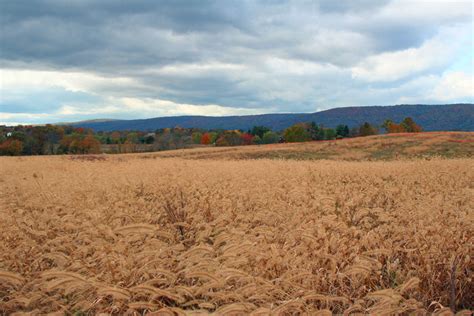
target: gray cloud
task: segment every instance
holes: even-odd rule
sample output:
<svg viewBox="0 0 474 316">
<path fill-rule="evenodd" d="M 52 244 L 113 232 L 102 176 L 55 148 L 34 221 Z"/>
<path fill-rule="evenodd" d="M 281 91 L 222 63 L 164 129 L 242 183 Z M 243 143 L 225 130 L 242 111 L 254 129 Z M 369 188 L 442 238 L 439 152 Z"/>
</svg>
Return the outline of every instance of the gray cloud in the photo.
<svg viewBox="0 0 474 316">
<path fill-rule="evenodd" d="M 465 30 L 473 22 L 469 1 L 448 2 L 378 1 L 373 0 L 343 1 L 320 0 L 316 1 L 267 0 L 263 1 L 184 1 L 152 1 L 32 0 L 30 1 L 1 1 L 0 6 L 0 66 L 4 69 L 50 70 L 60 72 L 81 72 L 105 78 L 125 77 L 134 82 L 129 86 L 92 86 L 87 92 L 95 98 L 149 98 L 196 105 L 214 104 L 225 107 L 246 108 L 266 108 L 277 111 L 311 111 L 332 106 L 351 105 L 370 101 L 370 96 L 363 97 L 359 91 L 373 91 L 376 102 L 392 103 L 407 97 L 413 97 L 412 89 L 399 87 L 415 79 L 416 74 L 407 73 L 398 75 L 391 84 L 384 83 L 385 93 L 375 93 L 371 84 L 354 77 L 354 69 L 365 78 L 381 68 L 363 70 L 373 56 L 379 56 L 377 66 L 387 54 L 418 49 L 433 38 L 441 43 L 453 51 L 445 63 L 437 60 L 433 67 L 425 66 L 422 73 L 440 77 L 465 44 L 472 44 L 472 31 Z M 439 36 L 447 29 L 453 29 L 461 35 L 451 38 Z M 3 97 L 2 104 L 8 101 Z"/>
<path fill-rule="evenodd" d="M 384 50 L 402 49 L 416 45 L 423 41 L 426 35 L 435 32 L 439 25 L 427 24 L 417 25 L 418 21 L 380 21 L 375 14 L 387 1 L 361 1 L 339 2 L 323 0 L 294 2 L 278 1 L 250 2 L 234 1 L 137 1 L 130 2 L 112 1 L 12 1 L 2 3 L 1 38 L 3 59 L 40 62 L 63 67 L 97 67 L 102 68 L 132 65 L 161 65 L 176 62 L 198 61 L 209 58 L 221 59 L 242 59 L 234 53 L 274 54 L 325 62 L 344 63 L 346 58 L 350 62 L 356 61 L 355 52 L 369 53 L 371 49 Z"/>
</svg>

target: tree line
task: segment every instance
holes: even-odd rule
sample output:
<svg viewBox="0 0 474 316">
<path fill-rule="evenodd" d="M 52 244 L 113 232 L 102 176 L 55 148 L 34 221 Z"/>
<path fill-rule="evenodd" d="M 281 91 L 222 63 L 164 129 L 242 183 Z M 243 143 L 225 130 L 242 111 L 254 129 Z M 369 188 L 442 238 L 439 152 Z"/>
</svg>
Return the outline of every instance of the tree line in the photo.
<svg viewBox="0 0 474 316">
<path fill-rule="evenodd" d="M 158 129 L 153 132 L 131 131 L 96 132 L 91 129 L 79 128 L 72 126 L 57 125 L 31 126 L 0 126 L 0 155 L 37 155 L 70 154 L 96 154 L 106 152 L 117 153 L 166 150 L 208 145 L 221 146 L 232 146 L 269 144 L 287 142 L 296 142 L 330 140 L 352 137 L 375 135 L 379 133 L 379 128 L 388 133 L 410 133 L 423 131 L 421 127 L 408 117 L 399 123 L 387 119 L 378 127 L 367 122 L 358 127 L 350 128 L 346 125 L 341 124 L 334 128 L 327 128 L 314 122 L 298 123 L 282 131 L 273 131 L 269 128 L 264 126 L 255 126 L 249 130 L 209 130 L 193 128 L 183 128 L 179 127 Z"/>
</svg>

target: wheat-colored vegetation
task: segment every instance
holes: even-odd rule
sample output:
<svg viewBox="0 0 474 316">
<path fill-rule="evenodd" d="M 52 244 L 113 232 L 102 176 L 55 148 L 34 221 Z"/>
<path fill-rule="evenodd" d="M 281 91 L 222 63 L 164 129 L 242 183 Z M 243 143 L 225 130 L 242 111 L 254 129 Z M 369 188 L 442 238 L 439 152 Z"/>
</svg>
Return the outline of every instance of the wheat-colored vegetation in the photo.
<svg viewBox="0 0 474 316">
<path fill-rule="evenodd" d="M 451 159 L 373 161 L 217 160 L 168 158 L 146 155 L 116 155 L 106 156 L 0 157 L 0 314 L 29 313 L 36 315 L 50 313 L 83 315 L 104 313 L 138 315 L 159 311 L 156 315 L 207 313 L 238 315 L 351 314 L 363 313 L 382 314 L 435 313 L 449 316 L 452 310 L 467 316 L 474 307 L 473 257 L 474 251 L 474 162 L 473 158 Z"/>
<path fill-rule="evenodd" d="M 474 132 L 427 132 L 425 133 L 404 133 L 351 138 L 328 141 L 318 141 L 298 143 L 288 143 L 256 146 L 234 147 L 201 148 L 182 150 L 165 151 L 146 155 L 145 158 L 162 157 L 175 157 L 191 159 L 216 159 L 225 160 L 258 159 L 264 158 L 275 159 L 319 160 L 324 159 L 353 161 L 368 160 L 366 161 L 438 157 L 449 158 L 474 157 Z"/>
</svg>

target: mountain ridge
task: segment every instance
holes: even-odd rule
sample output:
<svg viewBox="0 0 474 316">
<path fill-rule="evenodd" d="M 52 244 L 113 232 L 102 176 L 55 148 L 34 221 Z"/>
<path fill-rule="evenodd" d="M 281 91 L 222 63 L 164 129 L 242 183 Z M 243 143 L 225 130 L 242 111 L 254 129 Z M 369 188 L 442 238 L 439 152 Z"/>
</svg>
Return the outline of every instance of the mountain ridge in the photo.
<svg viewBox="0 0 474 316">
<path fill-rule="evenodd" d="M 257 125 L 262 125 L 275 130 L 282 130 L 296 123 L 313 121 L 324 126 L 333 128 L 339 124 L 345 124 L 351 127 L 356 127 L 366 122 L 376 125 L 381 125 L 386 118 L 398 122 L 407 117 L 411 117 L 427 131 L 474 131 L 474 103 L 457 103 L 455 104 L 432 105 L 418 104 L 407 104 L 383 106 L 360 106 L 342 107 L 311 113 L 281 113 L 233 116 L 211 116 L 189 115 L 126 120 L 109 120 L 105 119 L 79 122 L 71 124 L 78 127 L 90 128 L 96 131 L 130 130 L 151 131 L 162 128 L 170 128 L 178 126 L 185 128 L 224 129 L 238 129 L 247 130 Z"/>
</svg>

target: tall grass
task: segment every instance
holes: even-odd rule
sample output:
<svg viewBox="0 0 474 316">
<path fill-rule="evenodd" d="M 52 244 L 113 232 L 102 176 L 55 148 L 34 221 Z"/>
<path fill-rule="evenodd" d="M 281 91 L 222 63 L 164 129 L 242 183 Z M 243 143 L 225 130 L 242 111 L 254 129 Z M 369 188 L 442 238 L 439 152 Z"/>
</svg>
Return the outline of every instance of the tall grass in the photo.
<svg viewBox="0 0 474 316">
<path fill-rule="evenodd" d="M 390 314 L 431 313 L 447 314 L 473 308 L 474 176 L 474 161 L 470 159 L 376 162 L 351 162 L 333 161 L 305 162 L 268 160 L 236 161 L 165 159 L 144 159 L 134 155 L 110 157 L 104 160 L 71 160 L 66 157 L 1 158 L 0 192 L 0 315 L 18 312 L 47 313 L 129 314 L 136 315 L 156 311 L 172 315 L 192 312 L 265 315 L 272 314 L 386 313 Z"/>
</svg>

